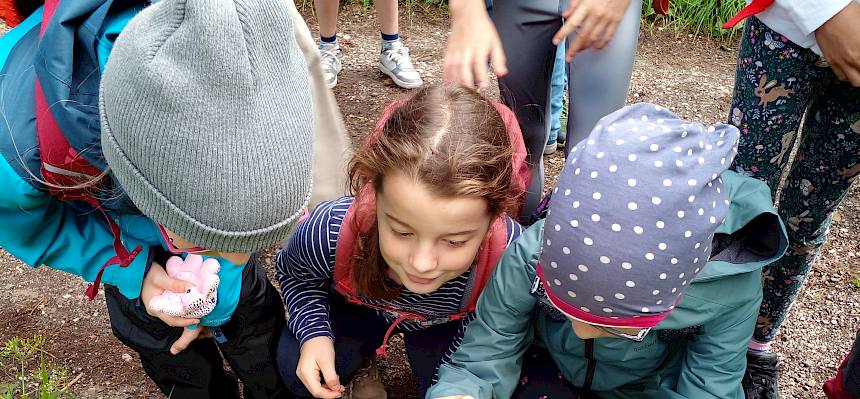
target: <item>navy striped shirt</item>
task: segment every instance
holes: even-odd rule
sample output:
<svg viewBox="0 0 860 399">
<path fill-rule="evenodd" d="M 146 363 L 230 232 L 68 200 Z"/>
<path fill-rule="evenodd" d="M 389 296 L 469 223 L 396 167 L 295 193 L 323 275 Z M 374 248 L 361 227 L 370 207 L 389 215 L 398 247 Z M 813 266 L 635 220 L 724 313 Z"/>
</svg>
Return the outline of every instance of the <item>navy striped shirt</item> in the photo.
<svg viewBox="0 0 860 399">
<path fill-rule="evenodd" d="M 321 336 L 333 337 L 328 314 L 328 301 L 329 289 L 333 283 L 338 235 L 346 213 L 353 201 L 353 197 L 343 197 L 336 200 L 320 204 L 309 217 L 300 224 L 289 243 L 277 256 L 277 277 L 289 315 L 288 326 L 302 344 L 309 339 Z M 471 274 L 471 269 L 462 275 L 445 283 L 437 290 L 428 294 L 416 294 L 404 289 L 398 297 L 390 301 L 362 299 L 368 303 L 389 309 L 422 314 L 431 318 L 441 318 L 460 313 Z M 507 234 L 507 246 L 520 235 L 522 228 L 519 224 L 506 216 Z M 397 326 L 403 330 L 412 331 L 425 328 L 419 321 L 407 320 Z M 378 315 L 392 324 L 398 316 L 387 311 L 377 310 Z"/>
</svg>

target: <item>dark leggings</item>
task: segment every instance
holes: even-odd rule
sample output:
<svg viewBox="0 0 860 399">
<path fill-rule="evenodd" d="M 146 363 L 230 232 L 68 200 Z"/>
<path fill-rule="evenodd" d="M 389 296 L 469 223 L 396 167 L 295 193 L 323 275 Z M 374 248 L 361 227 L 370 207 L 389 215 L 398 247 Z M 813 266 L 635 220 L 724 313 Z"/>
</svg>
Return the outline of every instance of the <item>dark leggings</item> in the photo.
<svg viewBox="0 0 860 399">
<path fill-rule="evenodd" d="M 734 92 L 729 121 L 741 130 L 739 151 L 732 169 L 765 181 L 775 195 L 783 172 L 789 167 L 788 175 L 779 198 L 778 213 L 786 224 L 790 247 L 785 257 L 763 268 L 764 295 L 753 339 L 762 342 L 772 341 L 809 274 L 811 267 L 827 237 L 832 215 L 849 190 L 860 168 L 860 89 L 837 80 L 831 69 L 818 63 L 819 57 L 810 50 L 798 46 L 775 32 L 753 17 L 747 20 L 739 54 Z M 799 130 L 803 133 L 794 162 L 788 163 L 791 150 L 797 140 Z"/>
</svg>

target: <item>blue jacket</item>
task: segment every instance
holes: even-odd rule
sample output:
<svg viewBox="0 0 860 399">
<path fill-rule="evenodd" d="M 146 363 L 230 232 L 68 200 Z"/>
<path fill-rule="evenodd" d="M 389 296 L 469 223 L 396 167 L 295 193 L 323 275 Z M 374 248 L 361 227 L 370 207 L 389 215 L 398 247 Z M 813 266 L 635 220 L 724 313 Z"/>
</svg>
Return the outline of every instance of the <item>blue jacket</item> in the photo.
<svg viewBox="0 0 860 399">
<path fill-rule="evenodd" d="M 71 0 L 60 2 L 39 41 L 43 11 L 42 7 L 15 28 L 0 38 L 0 112 L 4 123 L 0 123 L 0 191 L 0 247 L 29 265 L 36 267 L 43 264 L 93 281 L 103 264 L 115 255 L 112 232 L 101 214 L 85 204 L 60 201 L 51 195 L 40 181 L 40 157 L 36 134 L 35 85 L 37 78 L 54 118 L 72 146 L 91 164 L 102 169 L 107 167 L 101 153 L 98 108 L 99 81 L 114 41 L 128 21 L 146 5 L 143 1 L 132 4 L 110 0 Z M 128 267 L 110 266 L 105 269 L 101 281 L 117 287 L 124 296 L 130 299 L 138 298 L 145 273 L 153 257 L 153 249 L 164 245 L 154 222 L 140 214 L 121 189 L 107 193 L 101 204 L 120 227 L 122 241 L 128 250 L 141 245 L 143 249 Z M 227 322 L 238 304 L 243 265 L 235 265 L 219 257 L 221 264 L 218 304 L 212 312 L 201 320 L 202 325 L 217 326 Z"/>
</svg>

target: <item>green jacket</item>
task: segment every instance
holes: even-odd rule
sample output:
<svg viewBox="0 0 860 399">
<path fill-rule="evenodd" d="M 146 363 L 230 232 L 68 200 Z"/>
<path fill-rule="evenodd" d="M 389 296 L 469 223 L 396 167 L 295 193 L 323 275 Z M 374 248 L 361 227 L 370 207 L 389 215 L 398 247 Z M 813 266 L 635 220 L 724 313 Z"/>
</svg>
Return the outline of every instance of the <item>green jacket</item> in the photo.
<svg viewBox="0 0 860 399">
<path fill-rule="evenodd" d="M 782 256 L 787 246 L 787 238 L 784 227 L 773 207 L 769 189 L 763 182 L 726 171 L 722 177 L 731 201 L 726 221 L 717 229 L 713 253 L 705 268 L 692 282 L 676 308 L 639 343 L 615 338 L 581 339 L 576 336 L 569 321 L 553 317 L 539 305 L 539 299 L 531 293 L 543 235 L 543 220 L 526 230 L 506 251 L 478 302 L 475 320 L 469 326 L 461 345 L 450 361 L 439 368 L 438 383 L 427 392 L 427 399 L 463 393 L 478 398 L 509 398 L 517 386 L 524 352 L 533 344 L 546 347 L 566 378 L 576 386 L 585 388 L 602 398 L 639 398 L 744 399 L 740 383 L 746 366 L 745 353 L 754 328 L 762 295 L 761 268 Z M 585 380 L 590 367 L 594 373 L 590 381 Z"/>
</svg>

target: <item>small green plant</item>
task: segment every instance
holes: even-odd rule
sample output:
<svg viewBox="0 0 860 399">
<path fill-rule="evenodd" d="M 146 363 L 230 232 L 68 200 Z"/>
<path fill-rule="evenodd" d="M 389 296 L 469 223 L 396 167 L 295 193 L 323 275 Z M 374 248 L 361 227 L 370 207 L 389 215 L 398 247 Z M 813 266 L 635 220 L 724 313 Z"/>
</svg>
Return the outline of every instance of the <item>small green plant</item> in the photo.
<svg viewBox="0 0 860 399">
<path fill-rule="evenodd" d="M 6 342 L 0 354 L 0 369 L 4 378 L 12 377 L 15 382 L 0 382 L 0 395 L 5 399 L 19 398 L 24 399 L 45 399 L 74 398 L 66 391 L 77 379 L 67 382 L 67 374 L 64 368 L 54 366 L 46 361 L 44 348 L 45 340 L 40 334 L 30 338 L 13 337 Z M 31 371 L 37 364 L 37 370 Z"/>
<path fill-rule="evenodd" d="M 645 0 L 643 4 L 642 14 L 643 24 L 650 24 L 652 27 L 657 24 L 673 28 L 677 32 L 691 33 L 695 35 L 704 34 L 727 41 L 735 41 L 742 31 L 743 23 L 738 24 L 735 28 L 727 30 L 722 29 L 722 25 L 741 10 L 747 3 L 743 0 L 670 0 L 669 15 L 656 15 L 650 1 Z"/>
<path fill-rule="evenodd" d="M 856 288 L 860 288 L 860 275 L 856 276 L 854 276 L 851 282 L 852 286 Z"/>
</svg>

